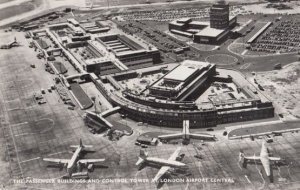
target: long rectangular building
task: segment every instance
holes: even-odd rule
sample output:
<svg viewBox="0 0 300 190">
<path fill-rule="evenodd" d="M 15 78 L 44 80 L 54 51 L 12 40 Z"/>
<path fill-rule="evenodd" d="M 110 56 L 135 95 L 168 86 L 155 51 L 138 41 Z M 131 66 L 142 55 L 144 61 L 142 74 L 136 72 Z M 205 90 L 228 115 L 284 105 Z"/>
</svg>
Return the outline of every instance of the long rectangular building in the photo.
<svg viewBox="0 0 300 190">
<path fill-rule="evenodd" d="M 147 66 L 150 66 L 159 62 L 160 60 L 160 53 L 157 48 L 154 47 L 150 45 L 143 44 L 140 42 L 128 36 L 120 34 L 109 34 L 97 38 L 95 39 L 99 42 L 121 62 L 128 67 L 133 68 L 139 68 Z"/>
</svg>

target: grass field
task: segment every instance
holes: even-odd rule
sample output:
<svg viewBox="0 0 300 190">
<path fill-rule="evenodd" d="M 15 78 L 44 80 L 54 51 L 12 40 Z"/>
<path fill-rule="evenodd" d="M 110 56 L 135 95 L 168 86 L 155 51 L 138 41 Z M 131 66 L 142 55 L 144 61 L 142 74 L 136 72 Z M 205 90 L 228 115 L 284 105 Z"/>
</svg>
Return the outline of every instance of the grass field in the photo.
<svg viewBox="0 0 300 190">
<path fill-rule="evenodd" d="M 71 89 L 73 93 L 77 99 L 84 109 L 91 107 L 93 104 L 93 102 L 91 100 L 80 86 L 80 85 L 76 83 L 72 83 L 71 85 Z"/>
<path fill-rule="evenodd" d="M 5 19 L 18 15 L 31 11 L 38 7 L 42 4 L 42 0 L 34 0 L 30 2 L 21 3 L 20 5 L 17 5 L 5 8 L 6 9 L 1 9 L 0 14 L 0 20 Z"/>
<path fill-rule="evenodd" d="M 234 57 L 230 55 L 224 54 L 216 54 L 212 56 L 208 56 L 206 59 L 208 62 L 220 65 L 225 65 L 234 64 L 238 61 L 237 58 Z"/>
</svg>

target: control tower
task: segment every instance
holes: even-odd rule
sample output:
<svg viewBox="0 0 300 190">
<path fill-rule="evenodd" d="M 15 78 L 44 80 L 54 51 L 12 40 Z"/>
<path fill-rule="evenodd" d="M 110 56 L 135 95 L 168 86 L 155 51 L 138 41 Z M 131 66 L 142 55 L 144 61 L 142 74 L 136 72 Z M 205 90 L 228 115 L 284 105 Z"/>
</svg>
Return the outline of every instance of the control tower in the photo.
<svg viewBox="0 0 300 190">
<path fill-rule="evenodd" d="M 229 4 L 224 1 L 218 1 L 217 3 L 213 4 L 211 8 L 210 9 L 210 26 L 211 28 L 220 29 L 227 29 L 229 26 Z"/>
</svg>

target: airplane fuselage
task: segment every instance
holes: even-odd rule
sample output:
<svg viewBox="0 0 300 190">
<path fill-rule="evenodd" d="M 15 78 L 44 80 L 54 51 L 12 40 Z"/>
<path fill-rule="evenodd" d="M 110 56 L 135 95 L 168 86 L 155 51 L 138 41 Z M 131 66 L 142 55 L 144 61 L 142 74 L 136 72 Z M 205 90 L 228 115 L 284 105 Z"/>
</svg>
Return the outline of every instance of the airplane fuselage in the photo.
<svg viewBox="0 0 300 190">
<path fill-rule="evenodd" d="M 70 175 L 71 174 L 74 168 L 75 167 L 80 155 L 81 151 L 82 151 L 82 147 L 79 146 L 75 151 L 72 156 L 72 157 L 68 163 L 67 167 L 67 171 Z"/>
<path fill-rule="evenodd" d="M 168 166 L 176 168 L 180 168 L 185 166 L 187 165 L 181 162 L 170 160 L 163 159 L 159 158 L 151 157 L 147 157 L 145 160 L 145 162 L 156 164 L 162 166 Z"/>
</svg>

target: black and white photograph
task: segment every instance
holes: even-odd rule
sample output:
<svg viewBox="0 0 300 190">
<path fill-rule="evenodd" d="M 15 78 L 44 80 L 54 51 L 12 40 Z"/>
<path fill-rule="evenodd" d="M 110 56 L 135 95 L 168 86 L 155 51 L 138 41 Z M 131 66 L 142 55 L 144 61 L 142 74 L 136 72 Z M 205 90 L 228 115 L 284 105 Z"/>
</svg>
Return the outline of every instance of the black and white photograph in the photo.
<svg viewBox="0 0 300 190">
<path fill-rule="evenodd" d="M 300 190 L 300 0 L 0 0 L 0 190 Z"/>
</svg>

